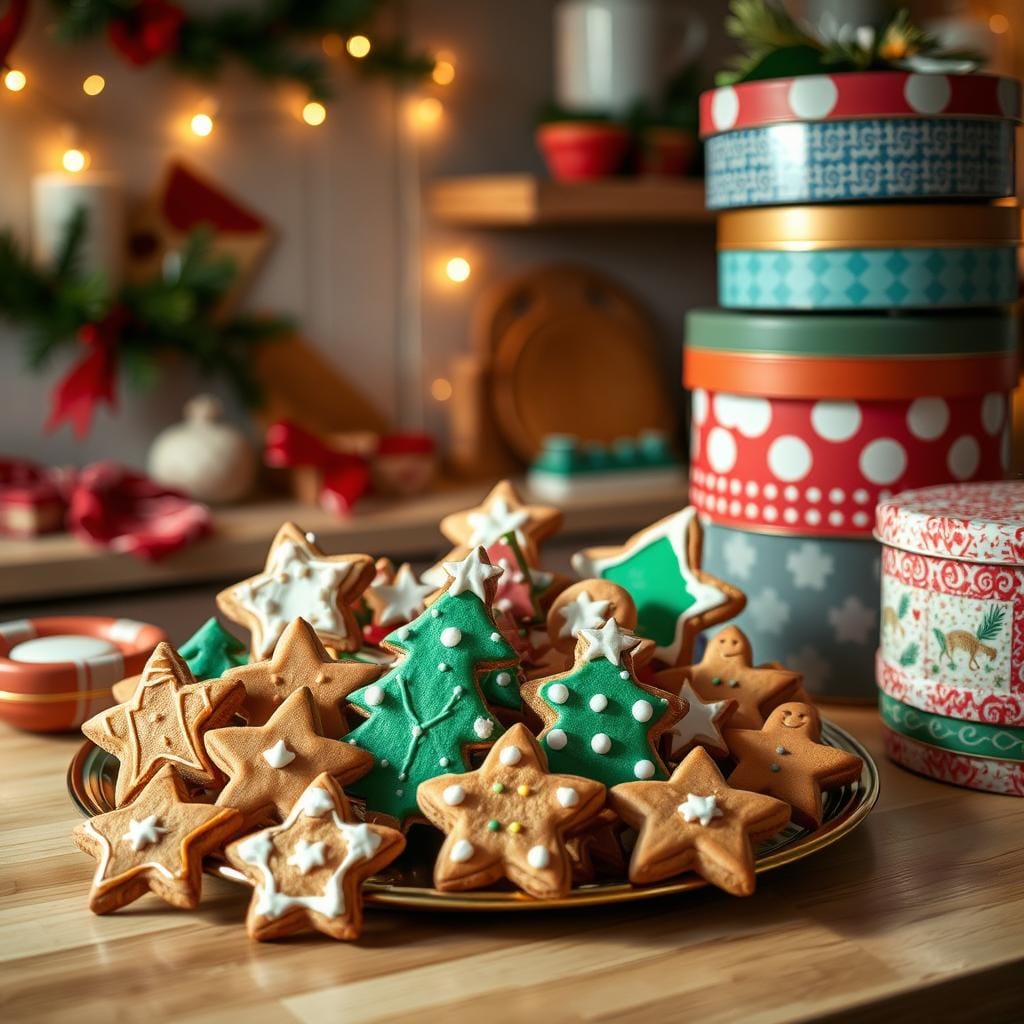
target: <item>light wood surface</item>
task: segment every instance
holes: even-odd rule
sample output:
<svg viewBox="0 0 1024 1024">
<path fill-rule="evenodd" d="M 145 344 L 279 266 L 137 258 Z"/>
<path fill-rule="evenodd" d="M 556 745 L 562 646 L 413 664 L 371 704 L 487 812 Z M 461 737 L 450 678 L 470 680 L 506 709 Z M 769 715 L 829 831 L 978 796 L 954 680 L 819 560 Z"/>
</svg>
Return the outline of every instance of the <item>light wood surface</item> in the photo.
<svg viewBox="0 0 1024 1024">
<path fill-rule="evenodd" d="M 562 183 L 527 174 L 509 174 L 450 178 L 436 181 L 427 187 L 426 200 L 428 211 L 435 220 L 450 225 L 499 228 L 599 224 L 712 224 L 715 214 L 705 209 L 704 182 L 698 179 L 651 178 L 607 179 L 590 182 Z"/>
<path fill-rule="evenodd" d="M 885 763 L 873 709 L 832 708 L 825 712 L 866 742 L 883 775 L 880 803 L 857 832 L 813 857 L 761 877 L 756 895 L 744 900 L 705 890 L 651 904 L 513 916 L 416 913 L 371 908 L 361 943 L 349 947 L 311 936 L 274 944 L 252 944 L 243 930 L 246 891 L 218 879 L 207 879 L 202 907 L 192 914 L 165 908 L 148 897 L 112 917 L 94 918 L 85 907 L 92 862 L 73 848 L 68 835 L 77 818 L 65 791 L 64 774 L 78 739 L 37 737 L 0 728 L 0 987 L 5 1021 L 242 1021 L 248 1024 L 401 1021 L 657 1021 L 791 1021 L 823 1018 L 896 1022 L 1024 1019 L 1024 871 L 1021 864 L 1024 800 L 966 791 L 919 778 Z"/>
<path fill-rule="evenodd" d="M 317 534 L 318 543 L 329 553 L 361 552 L 398 558 L 431 558 L 448 550 L 436 524 L 448 513 L 476 505 L 489 489 L 489 482 L 474 485 L 448 486 L 418 498 L 398 501 L 368 498 L 360 502 L 352 516 L 343 519 L 318 507 L 290 501 L 272 501 L 224 508 L 215 512 L 215 535 L 155 564 L 106 549 L 92 547 L 67 534 L 53 534 L 31 539 L 0 538 L 0 604 L 131 590 L 146 590 L 174 585 L 241 578 L 261 569 L 275 531 L 288 519 Z M 566 515 L 562 538 L 602 531 L 624 535 L 685 505 L 686 489 L 675 484 L 639 492 L 627 487 L 559 502 Z"/>
</svg>

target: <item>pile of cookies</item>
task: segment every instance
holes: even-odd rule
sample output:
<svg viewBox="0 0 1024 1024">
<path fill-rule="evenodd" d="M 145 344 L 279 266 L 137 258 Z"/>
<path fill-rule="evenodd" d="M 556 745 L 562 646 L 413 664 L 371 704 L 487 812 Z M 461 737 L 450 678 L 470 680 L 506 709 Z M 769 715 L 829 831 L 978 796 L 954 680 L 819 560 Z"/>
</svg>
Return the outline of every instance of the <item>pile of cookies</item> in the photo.
<svg viewBox="0 0 1024 1024">
<path fill-rule="evenodd" d="M 776 664 L 756 666 L 744 635 L 733 626 L 711 635 L 700 661 L 692 660 L 696 637 L 742 609 L 743 594 L 700 569 L 701 525 L 689 507 L 632 536 L 623 546 L 581 550 L 572 561 L 581 581 L 544 569 L 540 545 L 561 526 L 559 510 L 527 503 L 504 481 L 476 508 L 449 516 L 440 525 L 453 550 L 424 574 L 365 555 L 328 555 L 292 523 L 277 532 L 263 572 L 224 590 L 216 599 L 222 615 L 250 631 L 249 650 L 212 618 L 179 651 L 161 643 L 140 675 L 118 685 L 120 703 L 84 724 L 85 736 L 118 759 L 114 809 L 75 828 L 74 841 L 98 861 L 89 904 L 97 914 L 115 910 L 150 890 L 175 907 L 193 908 L 199 901 L 204 857 L 226 861 L 254 885 L 247 930 L 260 940 L 310 927 L 344 940 L 361 932 L 361 883 L 371 875 L 399 872 L 408 858 L 433 858 L 433 885 L 442 892 L 512 885 L 536 900 L 564 897 L 572 887 L 610 878 L 643 886 L 692 870 L 732 894 L 753 892 L 755 844 L 793 822 L 813 828 L 822 822 L 822 792 L 858 779 L 861 759 L 820 743 L 820 721 L 795 674 Z M 412 826 L 418 840 L 399 862 Z"/>
</svg>

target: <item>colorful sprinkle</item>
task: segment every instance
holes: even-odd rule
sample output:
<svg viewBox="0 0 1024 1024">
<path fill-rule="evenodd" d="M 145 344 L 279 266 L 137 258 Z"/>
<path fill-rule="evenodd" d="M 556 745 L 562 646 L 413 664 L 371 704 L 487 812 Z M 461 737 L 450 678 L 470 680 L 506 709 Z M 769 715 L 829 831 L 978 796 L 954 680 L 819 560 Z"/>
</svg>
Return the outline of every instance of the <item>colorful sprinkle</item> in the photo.
<svg viewBox="0 0 1024 1024">
<path fill-rule="evenodd" d="M 524 797 L 530 795 L 531 791 L 530 787 L 524 784 L 517 787 L 517 791 L 518 795 Z"/>
<path fill-rule="evenodd" d="M 503 783 L 499 782 L 495 782 L 492 786 L 492 791 L 497 794 L 501 794 L 505 791 L 505 787 Z"/>
<path fill-rule="evenodd" d="M 501 829 L 501 825 L 499 821 L 495 819 L 490 819 L 487 823 L 487 829 L 492 832 L 496 832 Z"/>
<path fill-rule="evenodd" d="M 522 831 L 522 826 L 520 822 L 516 821 L 512 821 L 508 826 L 508 830 L 510 833 L 517 834 Z"/>
</svg>

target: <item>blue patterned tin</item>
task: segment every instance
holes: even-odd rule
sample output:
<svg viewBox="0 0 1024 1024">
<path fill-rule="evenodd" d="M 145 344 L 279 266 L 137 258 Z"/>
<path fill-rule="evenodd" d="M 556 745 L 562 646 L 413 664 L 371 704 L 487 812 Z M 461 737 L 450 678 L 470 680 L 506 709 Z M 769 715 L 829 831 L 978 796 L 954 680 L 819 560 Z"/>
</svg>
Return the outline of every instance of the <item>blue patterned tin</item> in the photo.
<svg viewBox="0 0 1024 1024">
<path fill-rule="evenodd" d="M 803 674 L 805 687 L 812 696 L 870 701 L 876 700 L 874 659 L 879 623 L 880 585 L 880 546 L 872 539 L 858 540 L 792 536 L 747 532 L 706 522 L 702 566 L 706 571 L 743 589 L 749 601 L 736 622 L 750 640 L 756 662 L 776 661 Z"/>
<path fill-rule="evenodd" d="M 774 204 L 863 201 L 895 199 L 1005 198 L 1014 192 L 1013 122 L 951 117 L 925 117 L 779 123 L 714 135 L 705 141 L 707 207 L 717 210 Z"/>
</svg>

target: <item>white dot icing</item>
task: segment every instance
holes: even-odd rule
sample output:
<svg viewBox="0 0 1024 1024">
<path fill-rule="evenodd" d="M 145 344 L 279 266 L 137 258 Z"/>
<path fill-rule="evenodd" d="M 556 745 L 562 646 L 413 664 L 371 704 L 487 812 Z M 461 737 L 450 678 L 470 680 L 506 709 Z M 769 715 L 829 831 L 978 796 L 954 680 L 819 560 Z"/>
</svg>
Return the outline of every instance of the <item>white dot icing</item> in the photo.
<svg viewBox="0 0 1024 1024">
<path fill-rule="evenodd" d="M 545 738 L 548 747 L 553 750 L 560 750 L 566 747 L 567 741 L 567 735 L 562 729 L 552 729 Z"/>
<path fill-rule="evenodd" d="M 556 798 L 559 804 L 563 807 L 571 807 L 576 806 L 579 802 L 579 795 L 576 789 L 572 787 L 558 787 L 556 790 Z"/>
<path fill-rule="evenodd" d="M 445 672 L 449 671 L 450 667 L 446 662 L 440 662 L 437 667 L 439 672 Z"/>
<path fill-rule="evenodd" d="M 450 806 L 456 806 L 462 804 L 465 798 L 465 790 L 460 784 L 454 784 L 445 788 L 442 795 L 444 802 Z"/>
<path fill-rule="evenodd" d="M 379 685 L 373 684 L 366 689 L 364 696 L 366 704 L 370 706 L 378 706 L 384 701 L 384 691 Z"/>
<path fill-rule="evenodd" d="M 496 674 L 495 681 L 499 687 L 506 687 L 512 683 L 512 674 L 506 671 L 502 671 Z"/>
<path fill-rule="evenodd" d="M 569 696 L 569 690 L 563 683 L 554 683 L 549 686 L 547 690 L 547 696 L 549 700 L 556 704 L 560 705 L 565 704 Z"/>
<path fill-rule="evenodd" d="M 550 864 L 550 854 L 547 848 L 543 846 L 538 845 L 530 848 L 527 854 L 527 860 L 530 866 L 536 869 L 546 869 Z"/>
<path fill-rule="evenodd" d="M 599 713 L 605 711 L 608 705 L 608 698 L 603 694 L 599 693 L 593 695 L 589 701 L 589 706 L 592 711 Z"/>
<path fill-rule="evenodd" d="M 454 648 L 461 642 L 463 635 L 461 630 L 455 627 L 447 627 L 442 632 L 440 636 L 440 641 L 442 645 L 448 648 Z"/>
<path fill-rule="evenodd" d="M 494 722 L 488 718 L 478 717 L 474 722 L 473 726 L 474 732 L 479 739 L 486 739 L 490 737 L 494 728 Z"/>
<path fill-rule="evenodd" d="M 611 749 L 611 739 L 607 734 L 600 732 L 591 737 L 591 747 L 594 752 L 600 754 L 607 754 Z"/>
<path fill-rule="evenodd" d="M 280 739 L 271 747 L 262 752 L 262 756 L 270 766 L 275 769 L 283 769 L 295 760 L 296 754 L 288 748 L 283 739 Z"/>
<path fill-rule="evenodd" d="M 515 746 L 510 746 L 502 749 L 499 758 L 502 764 L 508 766 L 512 766 L 518 764 L 521 760 L 522 754 L 519 748 Z"/>
<path fill-rule="evenodd" d="M 471 842 L 465 839 L 460 839 L 453 844 L 449 856 L 451 861 L 457 863 L 462 863 L 467 861 L 474 855 L 475 850 Z"/>
<path fill-rule="evenodd" d="M 650 779 L 655 774 L 655 766 L 652 761 L 646 759 L 642 759 L 635 764 L 634 769 L 634 774 L 637 779 Z"/>
<path fill-rule="evenodd" d="M 653 706 L 649 701 L 642 699 L 638 699 L 632 706 L 631 711 L 633 718 L 639 722 L 646 722 L 650 720 L 653 714 Z"/>
</svg>

